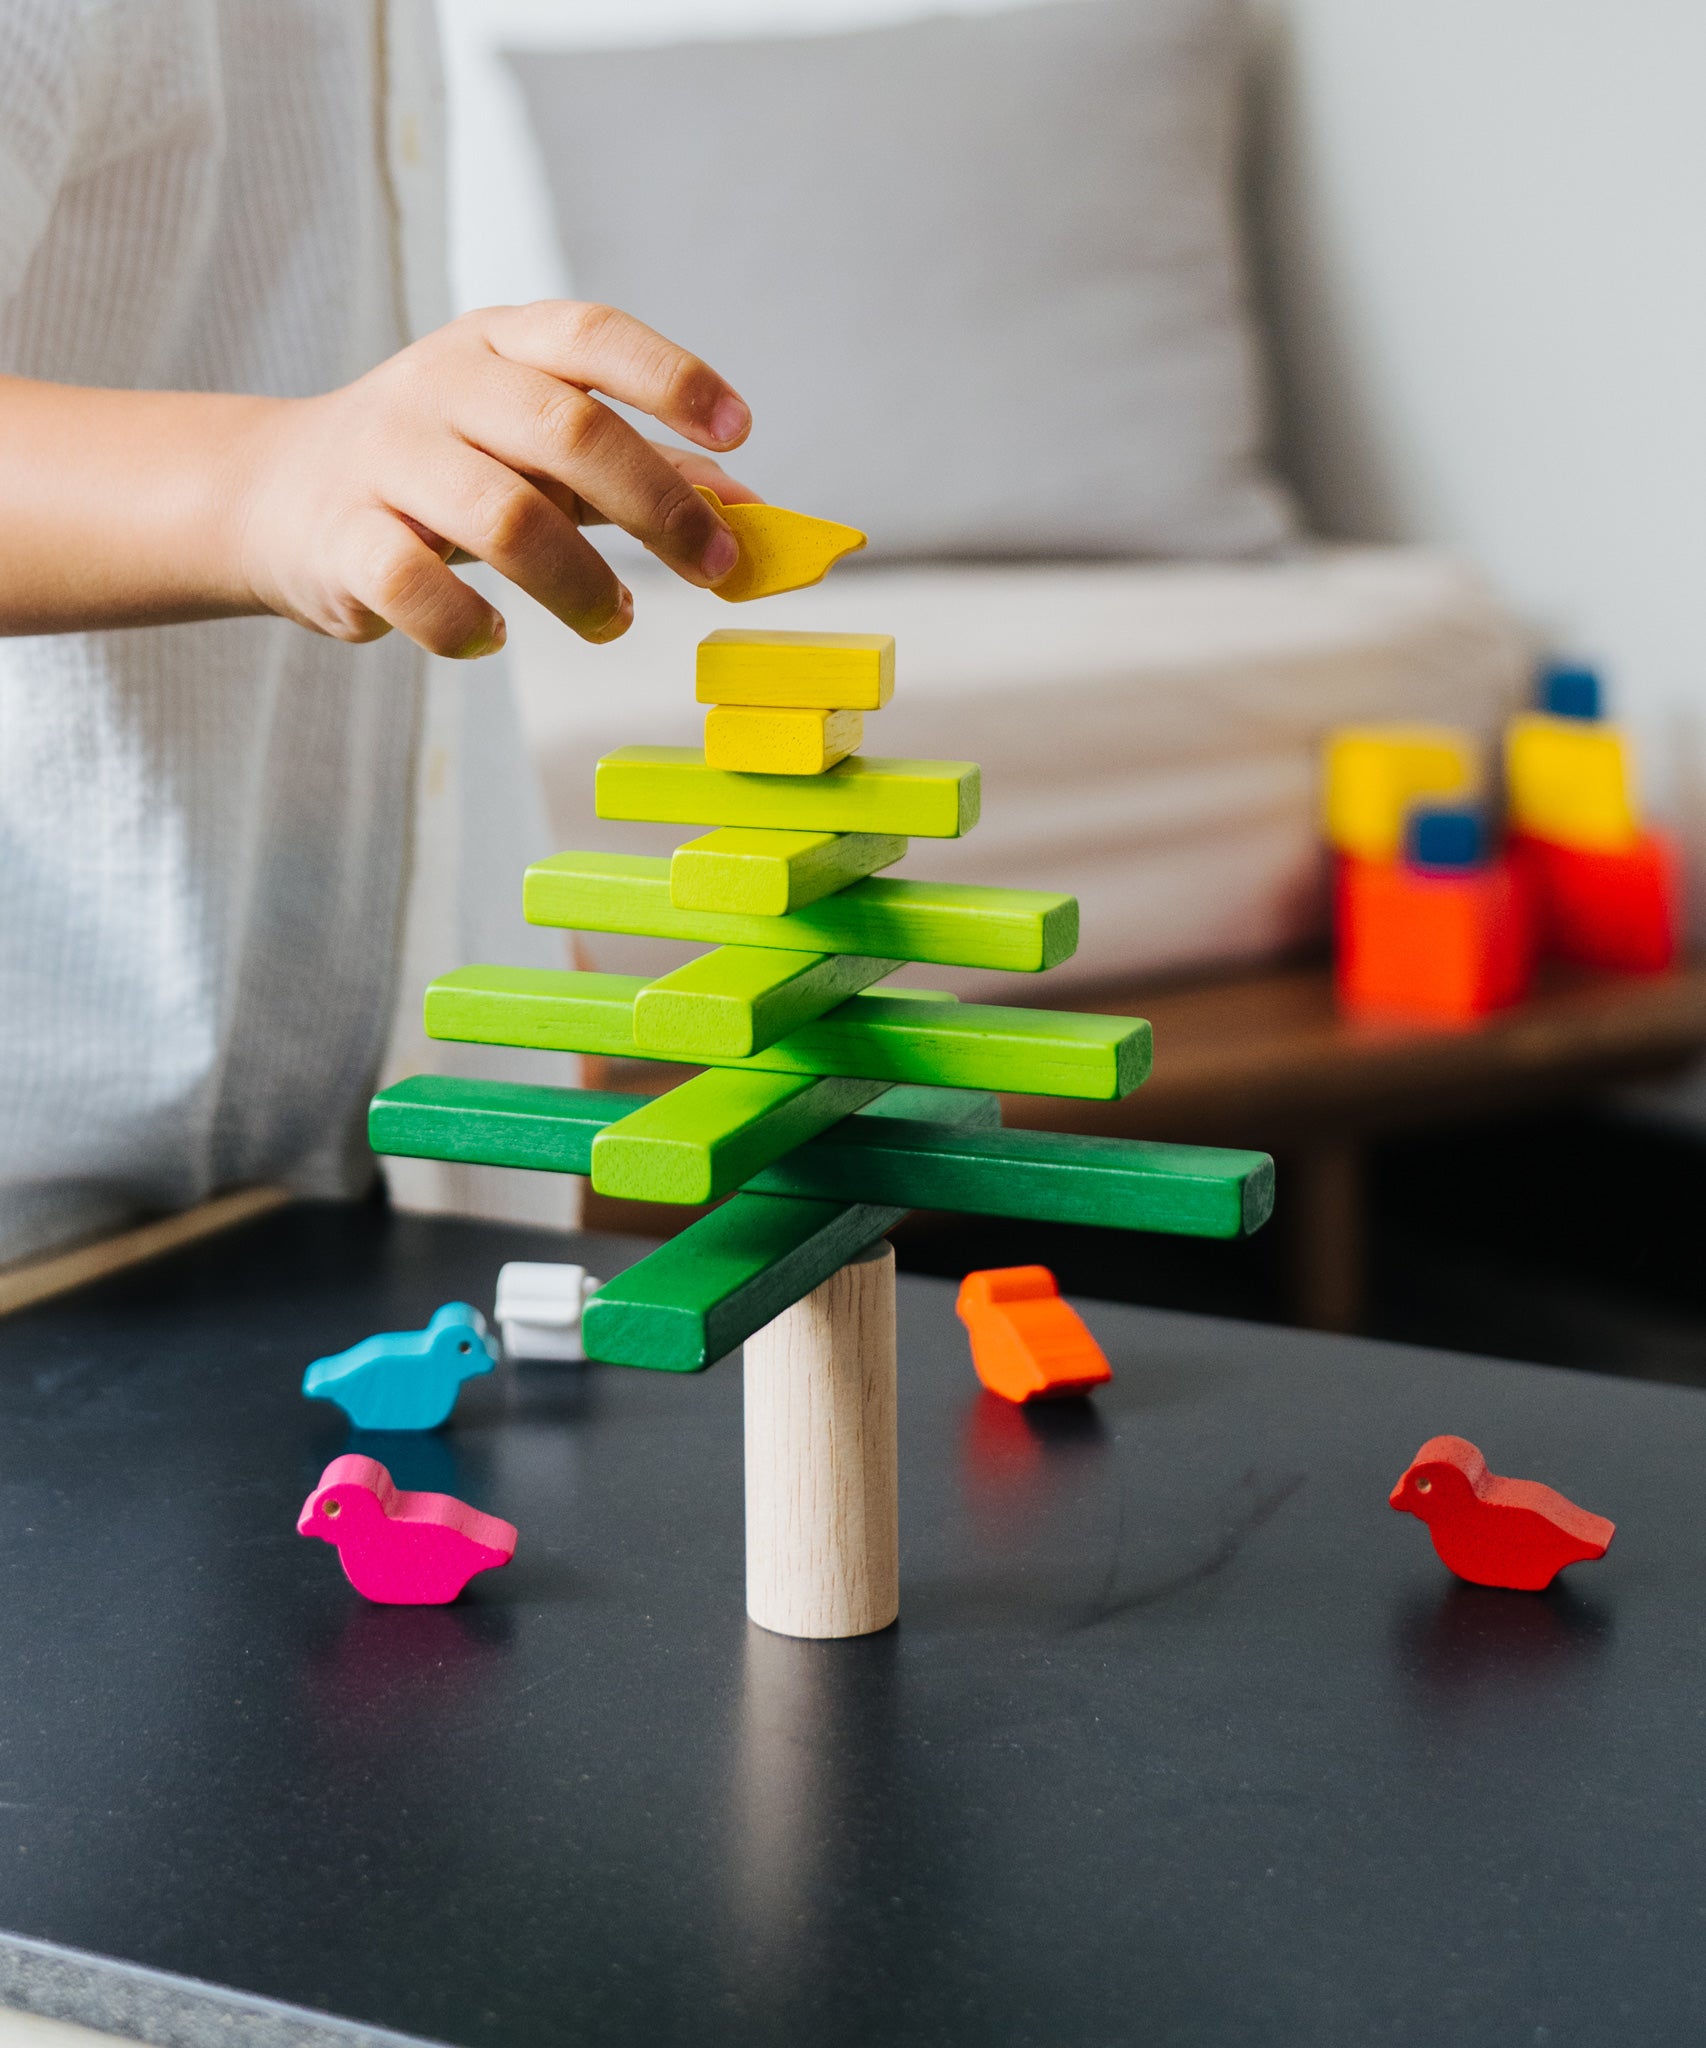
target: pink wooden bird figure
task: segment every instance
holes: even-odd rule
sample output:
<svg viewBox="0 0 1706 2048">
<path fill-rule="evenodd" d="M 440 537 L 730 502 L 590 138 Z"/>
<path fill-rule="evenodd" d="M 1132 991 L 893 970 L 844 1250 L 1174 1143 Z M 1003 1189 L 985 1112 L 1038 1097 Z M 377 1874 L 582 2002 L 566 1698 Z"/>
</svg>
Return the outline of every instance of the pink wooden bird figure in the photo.
<svg viewBox="0 0 1706 2048">
<path fill-rule="evenodd" d="M 1479 1450 L 1465 1439 L 1439 1435 L 1423 1445 L 1389 1497 L 1393 1509 L 1414 1514 L 1428 1526 L 1438 1557 L 1455 1575 L 1471 1583 L 1512 1590 L 1543 1590 L 1565 1565 L 1602 1558 L 1616 1531 L 1613 1522 L 1580 1508 L 1543 1483 L 1493 1476 Z"/>
<path fill-rule="evenodd" d="M 369 1601 L 390 1604 L 443 1604 L 454 1601 L 474 1574 L 509 1564 L 518 1538 L 514 1526 L 445 1494 L 398 1490 L 383 1463 L 350 1453 L 331 1460 L 302 1510 L 297 1523 L 299 1535 L 319 1537 L 336 1546 L 348 1581 Z"/>
</svg>

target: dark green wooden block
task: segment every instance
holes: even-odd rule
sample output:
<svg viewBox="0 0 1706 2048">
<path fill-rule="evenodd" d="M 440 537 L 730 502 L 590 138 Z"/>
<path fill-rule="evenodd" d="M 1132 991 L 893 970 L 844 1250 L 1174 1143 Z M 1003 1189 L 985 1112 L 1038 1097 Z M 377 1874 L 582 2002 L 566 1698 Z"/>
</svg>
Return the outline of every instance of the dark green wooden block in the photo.
<svg viewBox="0 0 1706 2048">
<path fill-rule="evenodd" d="M 906 1210 L 888 1205 L 843 1204 L 741 1193 L 605 1285 L 586 1305 L 581 1332 L 589 1357 L 607 1363 L 676 1371 L 702 1370 L 817 1286 L 901 1219 Z M 992 1096 L 927 1088 L 896 1088 L 857 1114 L 872 1120 L 927 1115 L 987 1129 L 1000 1113 Z"/>
<path fill-rule="evenodd" d="M 581 1334 L 588 1357 L 605 1363 L 684 1372 L 704 1369 L 807 1294 L 901 1219 L 905 1209 L 742 1194 L 734 1197 L 609 1282 L 586 1302 Z"/>
<path fill-rule="evenodd" d="M 1206 1237 L 1232 1238 L 1260 1228 L 1273 1209 L 1273 1163 L 1266 1153 L 1032 1131 L 1001 1131 L 995 1097 L 963 1091 L 894 1087 L 886 1096 L 768 1166 L 748 1183 L 749 1191 L 857 1201 Z M 421 1076 L 384 1092 L 374 1102 L 369 1128 L 375 1150 L 586 1173 L 596 1132 L 634 1108 L 633 1097 Z"/>
<path fill-rule="evenodd" d="M 921 1125 L 860 1127 L 850 1119 L 767 1168 L 746 1184 L 754 1192 L 894 1202 L 917 1208 L 1209 1238 L 1236 1238 L 1259 1228 L 1272 1213 L 1274 1173 L 1272 1158 L 1259 1152 L 1026 1130 L 966 1132 Z"/>
</svg>

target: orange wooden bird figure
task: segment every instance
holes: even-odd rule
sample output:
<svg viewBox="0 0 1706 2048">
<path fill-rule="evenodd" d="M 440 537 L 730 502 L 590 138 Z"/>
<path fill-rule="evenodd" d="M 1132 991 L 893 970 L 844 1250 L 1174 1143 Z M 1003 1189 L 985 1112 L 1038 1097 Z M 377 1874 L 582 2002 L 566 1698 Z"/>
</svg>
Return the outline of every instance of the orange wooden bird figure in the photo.
<svg viewBox="0 0 1706 2048">
<path fill-rule="evenodd" d="M 1014 1403 L 1081 1393 L 1113 1377 L 1108 1361 L 1078 1313 L 1060 1297 L 1054 1275 L 1042 1265 L 975 1271 L 963 1280 L 955 1310 L 969 1331 L 974 1367 L 988 1390 Z"/>
<path fill-rule="evenodd" d="M 1435 1437 L 1423 1445 L 1389 1497 L 1393 1509 L 1415 1515 L 1428 1526 L 1438 1556 L 1455 1575 L 1473 1584 L 1512 1590 L 1544 1590 L 1565 1565 L 1602 1558 L 1616 1531 L 1613 1522 L 1580 1508 L 1543 1483 L 1491 1475 L 1481 1452 L 1466 1440 L 1450 1435 Z"/>
</svg>

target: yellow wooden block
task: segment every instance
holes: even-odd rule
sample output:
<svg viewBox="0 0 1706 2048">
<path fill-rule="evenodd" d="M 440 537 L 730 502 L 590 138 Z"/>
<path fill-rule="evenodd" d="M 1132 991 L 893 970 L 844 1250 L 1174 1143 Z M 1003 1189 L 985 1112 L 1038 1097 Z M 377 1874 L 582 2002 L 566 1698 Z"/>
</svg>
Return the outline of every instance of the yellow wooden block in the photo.
<svg viewBox="0 0 1706 2048">
<path fill-rule="evenodd" d="M 776 506 L 761 504 L 724 504 L 708 487 L 698 486 L 699 494 L 715 507 L 740 544 L 741 554 L 736 566 L 715 588 L 715 595 L 731 602 L 741 602 L 817 584 L 840 558 L 866 546 L 866 535 L 854 528 Z"/>
<path fill-rule="evenodd" d="M 1339 729 L 1328 736 L 1323 797 L 1324 826 L 1330 843 L 1339 851 L 1369 859 L 1394 859 L 1402 847 L 1406 812 L 1420 801 L 1472 797 L 1479 792 L 1481 777 L 1477 744 L 1472 734 L 1454 728 L 1392 725 Z"/>
<path fill-rule="evenodd" d="M 716 706 L 706 714 L 704 759 L 710 768 L 731 772 L 785 775 L 820 775 L 855 751 L 863 738 L 863 718 L 861 712 L 817 708 L 765 709 L 742 706 Z"/>
<path fill-rule="evenodd" d="M 1618 728 L 1593 721 L 1535 713 L 1518 716 L 1508 728 L 1506 757 L 1510 822 L 1515 830 L 1582 850 L 1623 851 L 1635 844 L 1640 828 L 1628 739 Z"/>
<path fill-rule="evenodd" d="M 701 640 L 697 651 L 696 694 L 699 703 L 778 707 L 816 707 L 865 711 L 879 710 L 889 702 L 894 688 L 894 637 L 886 634 L 818 633 L 721 629 Z"/>
</svg>

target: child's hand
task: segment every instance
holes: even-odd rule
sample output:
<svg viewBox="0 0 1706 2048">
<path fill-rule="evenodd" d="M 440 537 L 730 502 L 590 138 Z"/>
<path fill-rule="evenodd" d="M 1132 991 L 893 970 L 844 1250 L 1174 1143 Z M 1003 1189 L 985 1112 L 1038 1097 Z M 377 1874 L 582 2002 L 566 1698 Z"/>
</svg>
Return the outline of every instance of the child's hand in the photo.
<svg viewBox="0 0 1706 2048">
<path fill-rule="evenodd" d="M 738 447 L 752 424 L 746 404 L 712 368 L 626 315 L 598 305 L 543 302 L 470 314 L 427 336 L 347 387 L 317 398 L 270 402 L 256 412 L 244 449 L 250 464 L 238 507 L 239 579 L 258 605 L 345 641 L 370 641 L 395 626 L 433 653 L 472 658 L 503 645 L 503 618 L 446 565 L 453 554 L 491 564 L 591 642 L 615 639 L 632 620 L 632 597 L 579 528 L 604 519 L 629 531 L 686 580 L 709 587 L 736 564 L 736 540 L 692 486 L 708 483 L 726 503 L 753 498 L 706 457 L 654 447 L 592 391 L 635 407 L 708 450 Z"/>
</svg>

